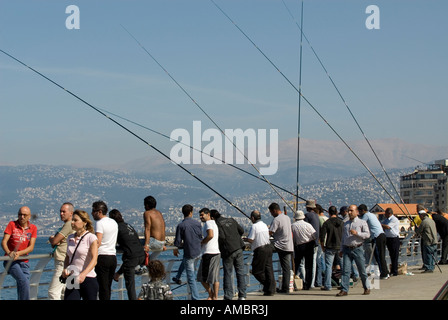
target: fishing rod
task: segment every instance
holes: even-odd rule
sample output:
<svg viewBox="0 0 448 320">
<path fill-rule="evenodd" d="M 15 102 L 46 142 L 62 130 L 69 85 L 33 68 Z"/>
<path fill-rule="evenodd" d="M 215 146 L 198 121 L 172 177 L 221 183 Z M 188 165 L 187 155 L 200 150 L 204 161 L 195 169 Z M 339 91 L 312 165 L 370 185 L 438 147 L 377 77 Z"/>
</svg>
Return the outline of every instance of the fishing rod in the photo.
<svg viewBox="0 0 448 320">
<path fill-rule="evenodd" d="M 286 205 L 293 211 L 294 210 L 287 202 L 279 192 L 274 188 L 272 184 L 259 170 L 248 158 L 236 145 L 232 139 L 230 139 L 220 127 L 185 89 L 167 70 L 140 42 L 133 34 L 122 25 L 121 26 L 135 41 L 146 53 L 150 57 L 169 77 L 181 90 L 202 112 L 215 126 L 224 136 L 228 140 L 232 143 L 236 150 L 238 150 L 248 162 L 257 172 L 270 186 Z"/>
<path fill-rule="evenodd" d="M 190 148 L 190 149 L 201 153 L 215 159 L 219 161 L 223 164 L 229 165 L 229 166 L 247 174 L 264 182 L 266 182 L 262 178 L 256 175 L 225 161 L 219 158 L 205 152 L 181 141 L 176 139 L 173 139 L 169 136 L 165 134 L 150 128 L 139 123 L 102 108 L 96 107 L 100 110 L 104 112 L 109 114 L 140 127 L 151 132 L 173 141 L 174 141 L 183 145 Z M 277 185 L 278 184 L 270 183 L 275 187 L 285 192 L 302 200 L 306 201 L 306 199 L 301 197 L 282 187 Z"/>
<path fill-rule="evenodd" d="M 300 144 L 301 122 L 301 103 L 302 81 L 302 62 L 303 54 L 302 56 L 303 40 L 303 32 L 301 32 L 300 44 L 300 51 L 299 74 L 299 84 L 298 107 L 298 113 L 297 126 L 298 130 L 297 135 L 297 162 L 296 167 L 297 165 L 296 172 L 296 194 L 297 196 L 295 200 L 295 206 L 298 210 L 298 204 L 299 182 L 300 150 Z M 301 13 L 301 31 L 303 30 L 303 0 L 302 0 Z"/>
<path fill-rule="evenodd" d="M 154 146 L 132 131 L 116 120 L 107 115 L 107 114 L 64 87 L 58 83 L 48 77 L 42 73 L 31 67 L 15 57 L 1 49 L 0 50 L 2 53 L 19 63 L 32 71 L 45 79 L 88 106 L 92 109 L 108 119 L 130 134 L 135 137 L 155 151 L 170 161 L 173 162 L 169 156 Z M 186 172 L 201 183 L 208 188 L 234 208 L 245 216 L 249 219 L 251 218 L 243 211 L 220 193 L 213 188 L 208 184 L 194 174 L 183 166 L 178 163 L 174 162 L 177 166 Z"/>
<path fill-rule="evenodd" d="M 282 0 L 282 2 L 297 27 L 300 31 L 301 35 L 301 45 L 303 36 L 305 38 L 310 48 L 332 84 L 343 103 L 359 129 L 368 145 L 381 167 L 390 184 L 398 196 L 402 204 L 404 204 L 404 201 L 395 186 L 385 168 L 382 162 L 379 158 L 377 154 L 366 135 L 364 131 L 357 120 L 348 104 L 333 79 L 324 65 L 321 59 L 318 55 L 311 43 L 306 36 L 303 31 L 303 26 L 299 26 L 291 11 L 284 1 Z M 303 21 L 303 1 L 302 3 L 302 23 Z M 405 205 L 405 207 L 407 212 L 410 216 L 410 213 Z M 400 210 L 405 214 L 407 214 L 401 208 L 400 206 Z"/>
<path fill-rule="evenodd" d="M 230 17 L 214 0 L 210 0 L 215 6 L 244 36 L 263 56 L 280 74 L 287 82 L 305 101 L 313 110 L 327 125 L 333 132 L 349 150 L 355 157 L 364 167 L 382 188 L 394 202 L 394 203 L 398 205 L 396 201 L 387 189 L 382 184 L 371 170 L 353 150 L 348 144 L 319 111 L 316 108 L 291 81 L 277 66 L 257 45 Z"/>
</svg>

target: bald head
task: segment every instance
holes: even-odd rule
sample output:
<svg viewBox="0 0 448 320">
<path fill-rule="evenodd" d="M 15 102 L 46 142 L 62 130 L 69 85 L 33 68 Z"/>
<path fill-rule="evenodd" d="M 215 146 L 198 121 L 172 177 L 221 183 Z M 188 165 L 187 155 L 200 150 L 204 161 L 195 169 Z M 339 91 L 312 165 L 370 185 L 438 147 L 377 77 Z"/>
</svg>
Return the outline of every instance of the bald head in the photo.
<svg viewBox="0 0 448 320">
<path fill-rule="evenodd" d="M 356 218 L 359 214 L 358 207 L 355 205 L 350 205 L 348 209 L 348 213 L 350 220 L 352 220 Z"/>
<path fill-rule="evenodd" d="M 29 219 L 30 221 L 31 215 L 31 211 L 29 207 L 25 206 L 24 206 L 20 208 L 18 212 L 18 220 L 20 225 L 23 226 L 27 226 Z"/>
</svg>

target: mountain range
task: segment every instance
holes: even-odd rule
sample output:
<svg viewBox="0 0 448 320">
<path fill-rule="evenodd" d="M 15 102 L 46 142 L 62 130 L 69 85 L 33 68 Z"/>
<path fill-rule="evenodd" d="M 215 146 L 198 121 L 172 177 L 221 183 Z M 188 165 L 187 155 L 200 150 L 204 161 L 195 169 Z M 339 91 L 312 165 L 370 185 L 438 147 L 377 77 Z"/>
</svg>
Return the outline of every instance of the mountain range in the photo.
<svg viewBox="0 0 448 320">
<path fill-rule="evenodd" d="M 353 176 L 367 172 L 366 166 L 373 171 L 383 169 L 365 140 L 351 141 L 347 143 L 350 149 L 340 141 L 301 139 L 300 143 L 299 184 L 308 184 L 321 181 L 338 179 Z M 448 158 L 448 146 L 438 146 L 415 144 L 409 143 L 399 139 L 382 139 L 369 141 L 376 154 L 385 170 L 400 169 L 414 167 L 426 163 L 431 163 L 435 160 Z M 279 157 L 277 174 L 265 177 L 274 183 L 292 186 L 296 186 L 297 166 L 297 139 L 289 139 L 279 142 L 278 152 Z M 160 157 L 154 156 L 142 158 L 113 167 L 113 169 L 125 170 L 140 173 L 151 173 L 172 180 L 182 179 L 182 173 L 171 163 Z M 246 191 L 257 187 L 252 184 L 253 180 L 243 173 L 223 164 L 216 165 L 185 165 L 186 169 L 191 169 L 197 175 L 206 179 L 211 177 L 222 178 L 223 183 L 227 184 L 244 183 Z M 258 172 L 249 164 L 238 166 L 258 176 Z"/>
</svg>

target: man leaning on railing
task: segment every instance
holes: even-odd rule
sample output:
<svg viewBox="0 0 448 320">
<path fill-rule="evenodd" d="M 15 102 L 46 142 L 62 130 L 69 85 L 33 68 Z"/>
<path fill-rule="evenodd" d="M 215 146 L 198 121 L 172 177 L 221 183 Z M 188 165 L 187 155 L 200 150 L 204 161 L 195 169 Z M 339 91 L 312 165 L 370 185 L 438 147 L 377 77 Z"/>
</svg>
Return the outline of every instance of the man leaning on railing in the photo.
<svg viewBox="0 0 448 320">
<path fill-rule="evenodd" d="M 30 273 L 28 264 L 29 260 L 19 258 L 27 255 L 34 250 L 34 247 L 37 236 L 37 227 L 29 222 L 31 215 L 30 208 L 24 206 L 19 209 L 18 214 L 18 219 L 15 221 L 10 221 L 7 226 L 4 232 L 4 236 L 2 242 L 2 247 L 6 255 L 10 257 L 10 260 L 4 261 L 5 271 L 15 279 L 17 283 L 17 290 L 18 300 L 30 300 Z"/>
</svg>

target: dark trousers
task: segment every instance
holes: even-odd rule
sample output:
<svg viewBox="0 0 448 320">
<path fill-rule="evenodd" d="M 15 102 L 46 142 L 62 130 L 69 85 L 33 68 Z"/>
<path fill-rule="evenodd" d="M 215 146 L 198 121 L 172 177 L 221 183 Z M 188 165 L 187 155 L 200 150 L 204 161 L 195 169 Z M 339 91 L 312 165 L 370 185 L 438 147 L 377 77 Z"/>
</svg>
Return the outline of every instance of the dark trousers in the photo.
<svg viewBox="0 0 448 320">
<path fill-rule="evenodd" d="M 125 281 L 125 285 L 127 290 L 128 300 L 137 300 L 137 297 L 135 287 L 135 268 L 140 265 L 144 265 L 145 257 L 144 255 L 140 257 L 131 258 L 127 258 L 123 259 L 123 263 L 117 273 L 123 274 Z"/>
<path fill-rule="evenodd" d="M 305 266 L 305 279 L 303 279 L 303 289 L 308 290 L 312 284 L 313 279 L 312 274 L 313 276 L 313 258 L 314 252 L 315 242 L 314 240 L 307 243 L 302 244 L 294 246 L 294 256 L 295 270 L 295 274 L 299 274 L 299 269 L 301 262 L 304 257 L 305 261 L 304 264 Z"/>
<path fill-rule="evenodd" d="M 273 250 L 272 245 L 268 244 L 257 248 L 253 251 L 252 268 L 252 273 L 255 278 L 263 285 L 263 292 L 266 294 L 275 294 L 275 281 L 273 269 L 272 258 Z"/>
<path fill-rule="evenodd" d="M 110 300 L 111 296 L 111 287 L 115 271 L 117 264 L 117 260 L 115 255 L 99 255 L 98 258 L 97 264 L 95 267 L 95 271 L 97 275 L 97 279 L 99 287 L 99 300 Z"/>
<path fill-rule="evenodd" d="M 242 249 L 238 249 L 225 258 L 222 258 L 222 262 L 224 275 L 224 284 L 223 288 L 224 294 L 224 300 L 232 300 L 234 292 L 233 283 L 233 270 L 235 270 L 236 277 L 237 281 L 238 295 L 239 298 L 246 298 L 246 285 L 244 269 L 244 260 L 243 253 Z"/>
<path fill-rule="evenodd" d="M 381 233 L 379 236 L 372 241 L 372 245 L 376 244 L 374 255 L 379 267 L 380 273 L 380 277 L 386 277 L 389 273 L 386 260 L 385 258 L 386 242 L 386 237 L 384 233 Z"/>
<path fill-rule="evenodd" d="M 98 292 L 98 283 L 96 278 L 92 277 L 86 277 L 83 283 L 79 284 L 79 289 L 70 289 L 66 288 L 64 295 L 64 300 L 97 300 Z"/>
<path fill-rule="evenodd" d="M 390 273 L 393 275 L 398 275 L 398 264 L 400 245 L 400 238 L 398 237 L 388 237 L 386 240 L 386 245 L 389 252 L 389 254 L 391 261 L 391 268 Z"/>
<path fill-rule="evenodd" d="M 445 236 L 441 236 L 442 244 L 442 249 L 440 262 L 443 264 L 446 264 L 448 261 L 447 262 L 448 248 L 448 235 L 443 235 Z"/>
<path fill-rule="evenodd" d="M 280 250 L 281 249 L 276 248 L 276 251 L 279 257 L 281 267 L 282 271 L 282 280 L 281 291 L 284 292 L 289 292 L 289 288 L 290 278 L 292 252 Z"/>
</svg>

